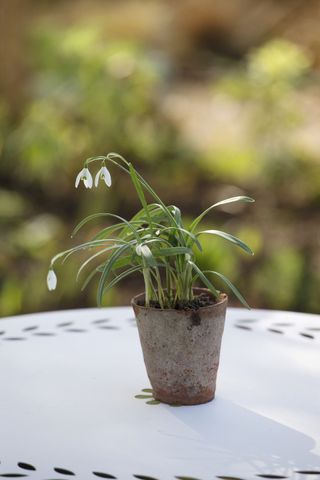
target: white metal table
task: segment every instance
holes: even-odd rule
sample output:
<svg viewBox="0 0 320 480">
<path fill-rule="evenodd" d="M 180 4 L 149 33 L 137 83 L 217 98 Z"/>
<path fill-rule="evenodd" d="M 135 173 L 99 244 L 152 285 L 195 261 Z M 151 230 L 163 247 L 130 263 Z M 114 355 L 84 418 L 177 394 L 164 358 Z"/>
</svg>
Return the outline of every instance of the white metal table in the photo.
<svg viewBox="0 0 320 480">
<path fill-rule="evenodd" d="M 223 341 L 216 398 L 212 403 L 189 407 L 174 407 L 152 401 L 152 393 L 142 391 L 150 387 L 143 362 L 137 331 L 131 308 L 68 310 L 0 319 L 0 478 L 16 478 L 25 477 L 38 480 L 115 478 L 124 480 L 137 478 L 143 480 L 195 479 L 206 480 L 218 478 L 225 480 L 264 478 L 294 478 L 298 480 L 320 480 L 320 316 L 276 311 L 229 309 Z"/>
</svg>

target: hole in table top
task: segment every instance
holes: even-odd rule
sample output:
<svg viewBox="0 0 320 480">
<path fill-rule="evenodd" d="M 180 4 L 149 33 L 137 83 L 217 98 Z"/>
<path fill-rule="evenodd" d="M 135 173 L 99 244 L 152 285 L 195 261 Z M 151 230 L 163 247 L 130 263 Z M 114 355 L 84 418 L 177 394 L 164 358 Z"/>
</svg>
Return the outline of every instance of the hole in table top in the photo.
<svg viewBox="0 0 320 480">
<path fill-rule="evenodd" d="M 4 474 L 0 474 L 0 477 L 5 478 L 18 478 L 25 477 L 29 476 L 27 474 L 11 473 L 6 473 Z"/>
<path fill-rule="evenodd" d="M 257 322 L 257 319 L 240 319 L 236 321 L 240 323 L 242 324 L 243 323 L 252 323 Z"/>
<path fill-rule="evenodd" d="M 53 469 L 55 470 L 54 471 L 63 475 L 67 475 L 74 476 L 75 474 L 75 473 L 67 469 L 62 468 L 58 467 L 57 467 Z"/>
<path fill-rule="evenodd" d="M 308 334 L 309 333 L 300 332 L 300 335 L 306 338 L 310 339 L 314 339 L 314 335 Z"/>
<path fill-rule="evenodd" d="M 243 480 L 243 479 L 239 477 L 229 476 L 217 476 L 217 478 L 224 480 Z"/>
<path fill-rule="evenodd" d="M 102 472 L 98 472 L 94 471 L 93 473 L 92 471 L 93 475 L 94 475 L 101 478 L 115 479 L 118 478 L 110 474 Z"/>
<path fill-rule="evenodd" d="M 37 469 L 34 466 L 28 463 L 22 462 L 18 462 L 18 464 L 16 465 L 22 469 L 35 471 Z"/>
<path fill-rule="evenodd" d="M 276 329 L 273 328 L 269 328 L 268 331 L 272 333 L 281 334 L 283 334 L 283 331 Z"/>
<path fill-rule="evenodd" d="M 108 318 L 104 319 L 100 319 L 94 320 L 91 322 L 94 324 L 102 324 L 110 321 L 110 319 Z"/>
<path fill-rule="evenodd" d="M 60 323 L 55 326 L 59 327 L 65 327 L 70 326 L 74 324 L 74 322 L 70 321 L 71 322 L 66 322 Z"/>
<path fill-rule="evenodd" d="M 240 329 L 247 330 L 252 330 L 252 328 L 248 326 L 244 325 L 239 324 L 241 325 L 236 324 L 235 327 Z"/>
<path fill-rule="evenodd" d="M 283 479 L 287 478 L 286 476 L 273 474 L 257 474 L 256 476 L 263 478 L 274 479 Z"/>
<path fill-rule="evenodd" d="M 50 332 L 36 332 L 34 333 L 33 334 L 33 335 L 38 336 L 54 336 L 57 334 Z"/>
<path fill-rule="evenodd" d="M 282 327 L 293 326 L 293 323 L 285 322 L 276 322 L 272 324 L 275 326 Z"/>
<path fill-rule="evenodd" d="M 80 333 L 87 332 L 87 330 L 78 328 L 69 328 L 65 330 L 66 332 L 75 333 Z"/>
<path fill-rule="evenodd" d="M 26 327 L 22 330 L 26 332 L 35 330 L 39 328 L 38 326 L 28 326 L 30 327 Z"/>
<path fill-rule="evenodd" d="M 320 327 L 310 327 L 306 329 L 309 331 L 320 331 Z"/>
<path fill-rule="evenodd" d="M 1 335 L 5 334 L 5 331 L 0 331 L 0 335 Z"/>
<path fill-rule="evenodd" d="M 320 475 L 320 470 L 300 470 L 296 471 L 296 473 L 308 475 Z"/>
<path fill-rule="evenodd" d="M 24 340 L 27 338 L 23 337 L 6 337 L 2 340 L 15 341 L 19 341 Z"/>
<path fill-rule="evenodd" d="M 108 330 L 119 330 L 120 328 L 116 326 L 107 325 L 106 325 L 99 326 L 99 329 Z"/>
</svg>

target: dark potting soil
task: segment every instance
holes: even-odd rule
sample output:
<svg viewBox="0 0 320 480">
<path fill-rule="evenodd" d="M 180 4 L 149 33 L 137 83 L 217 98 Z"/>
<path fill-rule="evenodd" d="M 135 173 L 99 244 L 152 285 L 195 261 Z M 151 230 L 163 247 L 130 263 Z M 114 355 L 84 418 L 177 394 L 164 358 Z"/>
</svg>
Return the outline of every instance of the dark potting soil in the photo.
<svg viewBox="0 0 320 480">
<path fill-rule="evenodd" d="M 173 308 L 179 310 L 198 310 L 199 308 L 214 305 L 216 302 L 211 296 L 205 293 L 201 293 L 201 294 L 197 296 L 192 300 L 187 301 L 187 300 L 183 301 L 183 300 L 177 302 Z M 154 301 L 150 301 L 150 307 L 155 308 L 161 308 L 159 302 Z M 144 300 L 137 301 L 139 306 L 145 306 Z"/>
</svg>

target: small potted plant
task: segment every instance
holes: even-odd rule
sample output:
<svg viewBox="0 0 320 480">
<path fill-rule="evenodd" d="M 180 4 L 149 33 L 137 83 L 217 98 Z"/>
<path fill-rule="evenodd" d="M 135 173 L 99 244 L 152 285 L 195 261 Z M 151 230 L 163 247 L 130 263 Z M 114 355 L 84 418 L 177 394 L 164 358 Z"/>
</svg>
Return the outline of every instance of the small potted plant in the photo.
<svg viewBox="0 0 320 480">
<path fill-rule="evenodd" d="M 174 205 L 165 205 L 153 189 L 131 164 L 118 154 L 111 153 L 106 156 L 101 156 L 88 159 L 76 179 L 76 188 L 82 182 L 88 189 L 102 181 L 110 188 L 111 178 L 107 163 L 115 166 L 130 176 L 142 207 L 129 221 L 114 213 L 95 213 L 81 221 L 74 230 L 73 236 L 88 222 L 99 217 L 110 217 L 114 223 L 101 229 L 91 240 L 60 253 L 52 258 L 47 278 L 48 290 L 56 289 L 57 279 L 54 269 L 56 261 L 84 249 L 97 249 L 79 268 L 77 279 L 83 270 L 90 265 L 94 265 L 84 283 L 83 289 L 96 275 L 100 276 L 97 292 L 97 302 L 100 307 L 106 293 L 123 279 L 138 272 L 143 275 L 145 290 L 131 300 L 136 319 L 145 363 L 155 399 L 171 404 L 183 404 L 188 405 L 208 402 L 214 398 L 217 372 L 227 304 L 227 295 L 217 290 L 211 281 L 212 276 L 221 278 L 244 305 L 249 308 L 245 300 L 234 285 L 221 272 L 201 270 L 195 260 L 195 249 L 202 250 L 200 239 L 201 235 L 215 235 L 231 242 L 250 254 L 251 250 L 244 242 L 232 235 L 215 229 L 200 230 L 199 226 L 205 215 L 218 206 L 234 202 L 254 202 L 251 197 L 239 196 L 220 201 L 206 209 L 188 226 L 184 224 L 180 209 Z M 94 162 L 101 162 L 94 182 L 88 166 Z M 147 203 L 146 194 L 152 199 L 152 203 Z M 194 286 L 200 281 L 204 288 Z"/>
</svg>

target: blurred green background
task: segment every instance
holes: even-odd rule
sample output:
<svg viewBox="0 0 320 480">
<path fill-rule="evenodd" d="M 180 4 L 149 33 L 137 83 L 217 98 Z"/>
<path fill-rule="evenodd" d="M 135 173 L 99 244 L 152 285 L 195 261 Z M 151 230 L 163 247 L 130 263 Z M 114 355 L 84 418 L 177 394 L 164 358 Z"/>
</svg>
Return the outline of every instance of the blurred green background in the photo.
<svg viewBox="0 0 320 480">
<path fill-rule="evenodd" d="M 111 169 L 113 184 L 111 189 L 101 187 L 92 191 L 74 188 L 74 180 L 86 157 L 114 151 L 120 153 L 136 165 L 167 203 L 175 203 L 189 219 L 214 202 L 233 195 L 248 194 L 256 199 L 256 204 L 221 208 L 207 218 L 208 226 L 222 228 L 246 241 L 256 251 L 253 260 L 220 240 L 204 239 L 205 252 L 198 256 L 198 264 L 220 270 L 234 282 L 253 307 L 320 313 L 320 83 L 319 1 L 223 0 L 132 1 L 64 0 L 10 0 L 2 5 L 1 51 L 0 142 L 0 316 L 47 310 L 95 306 L 95 284 L 82 293 L 74 280 L 81 254 L 58 269 L 58 290 L 49 293 L 45 284 L 50 258 L 59 251 L 75 245 L 76 239 L 70 239 L 71 230 L 83 216 L 99 211 L 111 211 L 129 218 L 139 206 L 132 187 L 120 172 Z M 106 305 L 128 304 L 132 295 L 144 288 L 140 278 L 131 278 L 106 298 Z M 87 239 L 101 224 L 93 223 L 79 235 L 78 242 Z"/>
</svg>

